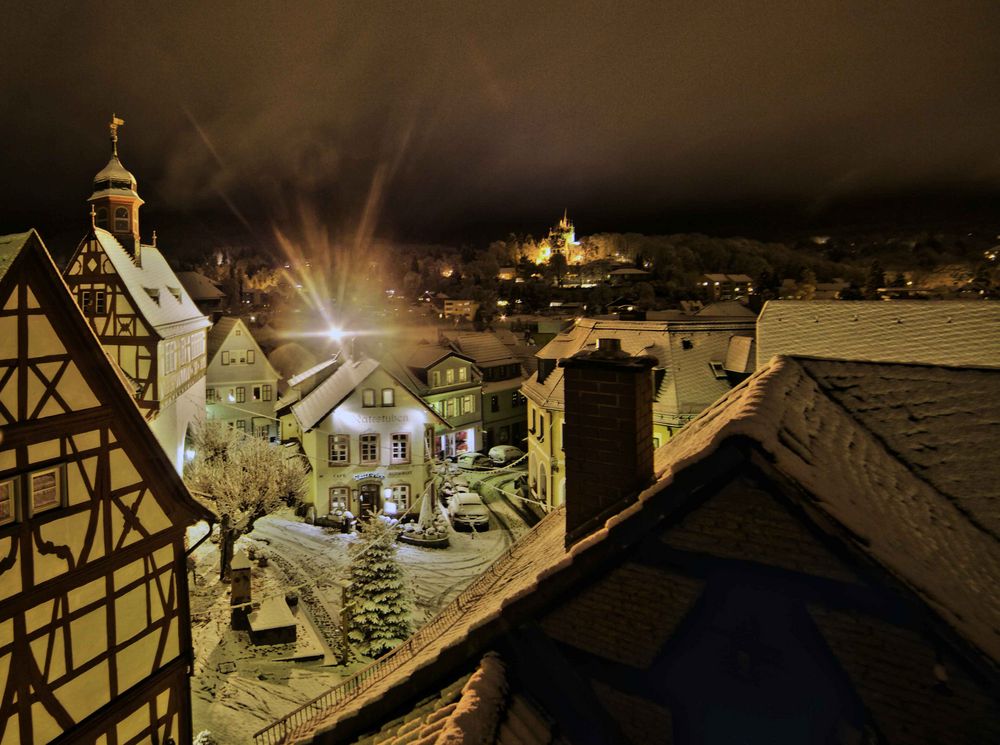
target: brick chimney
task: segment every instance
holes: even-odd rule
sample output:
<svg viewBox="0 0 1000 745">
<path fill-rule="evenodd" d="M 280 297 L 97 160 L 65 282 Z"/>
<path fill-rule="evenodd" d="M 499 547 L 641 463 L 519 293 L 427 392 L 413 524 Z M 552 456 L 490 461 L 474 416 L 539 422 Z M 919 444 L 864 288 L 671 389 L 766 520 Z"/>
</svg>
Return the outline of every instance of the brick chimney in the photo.
<svg viewBox="0 0 1000 745">
<path fill-rule="evenodd" d="M 601 527 L 605 520 L 633 502 L 640 491 L 653 481 L 652 414 L 653 386 L 651 370 L 658 362 L 648 355 L 631 356 L 621 350 L 620 340 L 616 338 L 600 338 L 596 350 L 581 352 L 558 363 L 564 368 L 565 414 L 564 448 L 566 467 L 565 501 L 566 505 L 566 547 Z"/>
</svg>

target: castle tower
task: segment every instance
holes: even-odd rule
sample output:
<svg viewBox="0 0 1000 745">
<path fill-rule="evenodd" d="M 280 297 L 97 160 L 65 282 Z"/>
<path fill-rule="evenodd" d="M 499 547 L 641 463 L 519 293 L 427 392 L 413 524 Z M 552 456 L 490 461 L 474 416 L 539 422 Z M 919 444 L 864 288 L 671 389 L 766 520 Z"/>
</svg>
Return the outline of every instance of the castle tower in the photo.
<svg viewBox="0 0 1000 745">
<path fill-rule="evenodd" d="M 112 154 L 106 166 L 94 177 L 93 184 L 94 189 L 88 201 L 91 206 L 95 226 L 111 232 L 131 256 L 137 260 L 140 245 L 138 209 L 144 203 L 137 193 L 137 183 L 135 177 L 120 162 L 117 151 L 117 128 L 124 124 L 123 120 L 113 115 L 109 125 Z"/>
</svg>

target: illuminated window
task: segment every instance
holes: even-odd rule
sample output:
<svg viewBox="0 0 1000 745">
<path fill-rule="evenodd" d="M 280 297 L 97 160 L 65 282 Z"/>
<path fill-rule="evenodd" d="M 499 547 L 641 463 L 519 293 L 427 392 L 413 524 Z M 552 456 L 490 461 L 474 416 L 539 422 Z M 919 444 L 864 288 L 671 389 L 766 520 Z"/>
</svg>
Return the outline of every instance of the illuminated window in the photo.
<svg viewBox="0 0 1000 745">
<path fill-rule="evenodd" d="M 90 310 L 91 300 L 91 292 L 87 290 L 83 290 L 80 292 L 79 299 L 80 305 L 84 312 L 88 312 Z"/>
<path fill-rule="evenodd" d="M 95 291 L 95 313 L 101 315 L 106 314 L 106 293 L 103 291 Z"/>
<path fill-rule="evenodd" d="M 95 221 L 96 226 L 106 229 L 108 228 L 108 212 L 106 208 L 102 207 L 96 210 Z"/>
<path fill-rule="evenodd" d="M 449 399 L 447 402 L 447 417 L 452 417 L 456 416 L 456 399 Z"/>
<path fill-rule="evenodd" d="M 329 435 L 328 440 L 329 455 L 328 459 L 329 465 L 346 465 L 349 461 L 349 435 Z"/>
<path fill-rule="evenodd" d="M 453 384 L 455 380 L 455 370 L 452 368 L 450 368 L 445 371 L 445 380 L 446 384 Z"/>
<path fill-rule="evenodd" d="M 345 487 L 330 487 L 329 492 L 330 508 L 330 512 L 341 512 L 348 511 L 349 507 L 349 489 Z"/>
<path fill-rule="evenodd" d="M 389 510 L 391 504 L 394 508 L 395 515 L 404 513 L 409 509 L 410 503 L 410 488 L 408 484 L 400 484 L 384 488 L 385 507 L 387 514 L 393 514 L 393 510 Z"/>
<path fill-rule="evenodd" d="M 245 432 L 246 430 L 246 421 L 242 419 L 235 422 L 236 429 Z"/>
<path fill-rule="evenodd" d="M 235 393 L 236 403 L 245 403 L 245 387 L 241 386 L 235 389 Z"/>
<path fill-rule="evenodd" d="M 216 389 L 212 388 L 206 388 L 206 403 L 213 403 L 217 400 L 217 396 Z"/>
<path fill-rule="evenodd" d="M 468 368 L 464 366 L 458 369 L 458 382 L 467 382 L 468 378 Z"/>
<path fill-rule="evenodd" d="M 16 519 L 15 504 L 15 483 L 13 479 L 0 482 L 0 526 L 12 522 Z"/>
<path fill-rule="evenodd" d="M 169 340 L 164 347 L 164 373 L 170 373 L 175 371 L 177 367 L 177 347 L 175 342 Z"/>
<path fill-rule="evenodd" d="M 114 228 L 115 232 L 129 232 L 129 215 L 128 210 L 124 207 L 119 207 L 115 209 L 114 218 Z"/>
<path fill-rule="evenodd" d="M 360 462 L 363 464 L 373 464 L 378 463 L 379 449 L 379 435 L 376 433 L 363 434 L 359 437 L 360 451 Z"/>
<path fill-rule="evenodd" d="M 381 392 L 381 406 L 394 406 L 394 388 L 383 388 Z"/>
<path fill-rule="evenodd" d="M 255 360 L 255 350 L 246 350 L 246 364 L 254 364 Z"/>
<path fill-rule="evenodd" d="M 255 435 L 263 439 L 269 439 L 270 435 L 270 424 L 264 424 L 262 425 L 257 425 L 255 428 Z"/>
<path fill-rule="evenodd" d="M 374 389 L 364 389 L 362 393 L 362 406 L 366 408 L 373 407 L 376 405 L 376 397 Z"/>
<path fill-rule="evenodd" d="M 60 502 L 60 480 L 58 471 L 53 469 L 30 474 L 31 507 L 33 514 L 59 506 Z"/>
<path fill-rule="evenodd" d="M 431 373 L 432 387 L 437 387 L 441 385 L 441 378 L 440 371 L 434 371 Z"/>
<path fill-rule="evenodd" d="M 471 395 L 464 395 L 461 400 L 461 409 L 463 414 L 475 412 L 475 408 L 474 397 Z"/>
<path fill-rule="evenodd" d="M 661 443 L 661 439 L 659 435 L 654 435 L 653 438 L 653 445 L 654 449 L 656 449 L 660 447 Z"/>
<path fill-rule="evenodd" d="M 262 386 L 262 393 L 264 401 L 271 401 L 273 393 L 272 384 L 266 384 Z"/>
<path fill-rule="evenodd" d="M 410 459 L 410 447 L 409 434 L 403 433 L 391 434 L 391 453 L 392 463 L 408 463 Z"/>
</svg>

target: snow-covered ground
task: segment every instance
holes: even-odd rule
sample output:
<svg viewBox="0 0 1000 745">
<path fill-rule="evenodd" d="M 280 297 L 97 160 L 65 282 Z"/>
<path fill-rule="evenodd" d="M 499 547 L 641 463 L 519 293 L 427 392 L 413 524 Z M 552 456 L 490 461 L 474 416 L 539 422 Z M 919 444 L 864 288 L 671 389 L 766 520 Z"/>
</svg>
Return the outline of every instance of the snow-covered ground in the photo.
<svg viewBox="0 0 1000 745">
<path fill-rule="evenodd" d="M 339 631 L 342 578 L 346 576 L 348 546 L 356 537 L 304 523 L 288 511 L 259 520 L 252 535 L 243 537 L 236 546 L 257 558 L 267 556 L 266 567 L 252 560 L 252 590 L 255 603 L 268 596 L 297 595 L 298 643 L 289 645 L 251 646 L 247 632 L 230 630 L 229 588 L 218 579 L 218 547 L 208 540 L 194 552 L 195 570 L 191 583 L 192 624 L 196 661 L 192 685 L 194 731 L 209 730 L 221 745 L 250 742 L 254 732 L 322 693 L 369 662 L 362 658 L 347 666 L 337 664 L 342 647 Z M 518 516 L 491 489 L 483 488 L 485 502 L 494 513 L 490 530 L 483 532 L 451 532 L 449 548 L 435 549 L 398 544 L 397 556 L 403 568 L 415 600 L 412 618 L 414 629 L 430 618 L 490 564 L 526 529 Z M 503 484 L 515 475 L 486 476 L 487 482 Z M 307 661 L 278 661 L 300 655 L 313 657 Z"/>
</svg>

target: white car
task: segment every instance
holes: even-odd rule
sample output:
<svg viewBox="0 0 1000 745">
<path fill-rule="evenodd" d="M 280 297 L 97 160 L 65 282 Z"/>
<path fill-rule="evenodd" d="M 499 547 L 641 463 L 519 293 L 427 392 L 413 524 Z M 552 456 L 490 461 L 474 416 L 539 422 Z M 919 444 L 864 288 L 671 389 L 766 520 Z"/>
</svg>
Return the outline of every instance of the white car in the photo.
<svg viewBox="0 0 1000 745">
<path fill-rule="evenodd" d="M 488 452 L 489 457 L 494 464 L 503 465 L 523 457 L 524 453 L 520 448 L 512 445 L 498 445 L 491 448 Z"/>
<path fill-rule="evenodd" d="M 487 530 L 489 526 L 489 511 L 483 503 L 479 495 L 472 492 L 457 492 L 449 499 L 448 512 L 455 527 L 466 527 L 474 531 Z"/>
<path fill-rule="evenodd" d="M 486 456 L 477 452 L 468 452 L 458 455 L 458 465 L 460 469 L 467 470 L 479 470 L 488 469 L 493 466 L 493 462 Z"/>
</svg>

